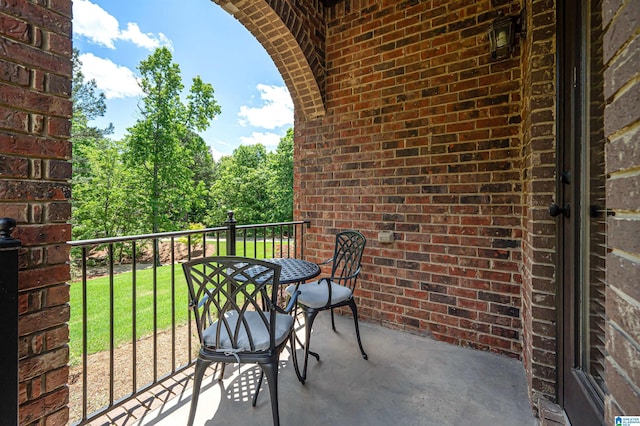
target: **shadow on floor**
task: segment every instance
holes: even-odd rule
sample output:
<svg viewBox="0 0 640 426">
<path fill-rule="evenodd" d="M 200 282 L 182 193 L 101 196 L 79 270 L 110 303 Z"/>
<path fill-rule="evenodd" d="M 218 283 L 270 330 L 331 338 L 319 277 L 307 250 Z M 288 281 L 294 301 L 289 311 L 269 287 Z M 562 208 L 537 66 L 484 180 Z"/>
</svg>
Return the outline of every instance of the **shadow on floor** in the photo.
<svg viewBox="0 0 640 426">
<path fill-rule="evenodd" d="M 289 352 L 283 351 L 279 375 L 279 400 L 281 425 L 327 426 L 335 425 L 537 425 L 528 398 L 524 371 L 521 362 L 499 355 L 463 348 L 426 338 L 365 323 L 360 323 L 363 345 L 369 356 L 368 362 L 360 355 L 351 318 L 336 317 L 337 334 L 331 330 L 330 315 L 320 315 L 315 322 L 311 345 L 322 357 L 320 363 L 310 357 L 307 382 L 303 385 L 297 380 Z M 270 398 L 267 385 L 263 383 L 256 407 L 251 407 L 251 399 L 259 378 L 259 367 L 251 365 L 227 365 L 223 381 L 214 381 L 213 367 L 204 382 L 197 410 L 195 426 L 223 424 L 238 425 L 272 425 Z M 140 420 L 139 426 L 164 426 L 185 425 L 188 416 L 191 391 L 191 379 L 187 386 L 172 399 Z"/>
</svg>

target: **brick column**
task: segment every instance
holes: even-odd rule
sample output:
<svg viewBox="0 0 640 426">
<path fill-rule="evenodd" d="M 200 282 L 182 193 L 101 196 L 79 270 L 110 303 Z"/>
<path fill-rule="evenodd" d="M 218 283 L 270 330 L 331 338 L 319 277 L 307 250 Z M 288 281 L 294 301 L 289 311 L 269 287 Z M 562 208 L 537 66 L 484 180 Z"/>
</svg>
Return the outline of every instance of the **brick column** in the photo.
<svg viewBox="0 0 640 426">
<path fill-rule="evenodd" d="M 556 367 L 557 363 L 556 324 L 556 270 L 554 253 L 556 249 L 556 222 L 549 216 L 548 207 L 554 199 L 556 190 L 556 90 L 556 8 L 554 2 L 531 0 L 525 6 L 528 12 L 528 33 L 522 57 L 524 78 L 523 93 L 523 127 L 525 174 L 526 178 L 524 185 L 525 206 L 523 214 L 523 360 L 532 400 L 536 400 L 540 396 L 556 402 Z"/>
<path fill-rule="evenodd" d="M 67 404 L 69 291 L 66 283 L 69 279 L 69 250 L 65 243 L 71 238 L 69 221 L 70 211 L 71 146 L 69 140 L 72 106 L 70 101 L 72 65 L 71 16 L 71 0 L 32 1 L 11 0 L 0 2 L 0 215 L 16 218 L 18 224 L 13 236 L 24 244 L 19 254 L 18 334 L 19 374 L 19 424 L 64 425 L 68 420 Z"/>
<path fill-rule="evenodd" d="M 640 269 L 640 116 L 640 14 L 640 1 L 636 0 L 604 2 L 603 9 L 605 84 L 605 134 L 609 140 L 606 149 L 607 193 L 607 208 L 617 213 L 608 220 L 608 244 L 610 251 L 607 260 L 607 279 L 606 308 L 607 317 L 606 338 L 606 383 L 609 393 L 605 399 L 605 421 L 611 425 L 616 415 L 640 415 L 640 393 L 640 287 L 639 283 Z"/>
</svg>

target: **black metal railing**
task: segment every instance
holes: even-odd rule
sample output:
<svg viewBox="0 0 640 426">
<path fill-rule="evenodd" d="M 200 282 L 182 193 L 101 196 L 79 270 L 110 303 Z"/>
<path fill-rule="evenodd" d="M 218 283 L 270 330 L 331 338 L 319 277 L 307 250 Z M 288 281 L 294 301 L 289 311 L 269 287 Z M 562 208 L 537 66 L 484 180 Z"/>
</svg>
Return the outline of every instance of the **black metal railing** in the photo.
<svg viewBox="0 0 640 426">
<path fill-rule="evenodd" d="M 2 379 L 2 398 L 0 398 L 0 414 L 3 424 L 18 424 L 18 319 L 18 253 L 21 245 L 20 241 L 12 238 L 11 234 L 16 226 L 16 221 L 11 218 L 0 218 L 0 324 L 0 341 L 2 341 L 2 349 L 0 349 L 0 375 Z"/>
<path fill-rule="evenodd" d="M 189 367 L 194 359 L 197 338 L 191 331 L 191 317 L 188 308 L 186 287 L 180 263 L 195 258 L 217 254 L 235 255 L 258 258 L 285 257 L 304 258 L 304 229 L 309 226 L 309 221 L 299 221 L 253 225 L 237 225 L 233 217 L 230 211 L 224 227 L 68 242 L 72 247 L 72 275 L 76 277 L 71 286 L 71 313 L 70 330 L 71 364 L 70 419 L 77 425 L 85 424 L 140 395 Z"/>
</svg>

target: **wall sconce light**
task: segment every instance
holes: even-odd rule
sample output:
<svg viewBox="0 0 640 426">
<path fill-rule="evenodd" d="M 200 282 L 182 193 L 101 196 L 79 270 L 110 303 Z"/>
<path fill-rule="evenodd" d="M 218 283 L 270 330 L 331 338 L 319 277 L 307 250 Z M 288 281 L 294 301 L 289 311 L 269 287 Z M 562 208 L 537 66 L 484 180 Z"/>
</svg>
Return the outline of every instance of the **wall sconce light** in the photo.
<svg viewBox="0 0 640 426">
<path fill-rule="evenodd" d="M 502 59 L 510 56 L 516 44 L 515 41 L 516 34 L 523 38 L 526 32 L 526 11 L 524 8 L 519 15 L 513 16 L 500 16 L 493 21 L 489 29 L 489 34 L 490 50 L 492 58 L 497 59 Z"/>
</svg>

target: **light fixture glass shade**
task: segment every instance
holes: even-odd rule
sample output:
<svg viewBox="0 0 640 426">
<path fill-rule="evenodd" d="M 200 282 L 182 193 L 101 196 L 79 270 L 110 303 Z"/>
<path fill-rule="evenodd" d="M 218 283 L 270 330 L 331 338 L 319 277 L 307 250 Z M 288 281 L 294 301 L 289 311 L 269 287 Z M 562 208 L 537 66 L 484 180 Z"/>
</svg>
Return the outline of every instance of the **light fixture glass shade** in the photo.
<svg viewBox="0 0 640 426">
<path fill-rule="evenodd" d="M 493 21 L 489 30 L 489 36 L 491 56 L 494 58 L 499 59 L 508 57 L 511 53 L 513 48 L 515 36 L 514 27 L 514 22 L 512 17 L 500 17 Z"/>
</svg>

